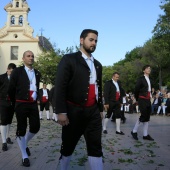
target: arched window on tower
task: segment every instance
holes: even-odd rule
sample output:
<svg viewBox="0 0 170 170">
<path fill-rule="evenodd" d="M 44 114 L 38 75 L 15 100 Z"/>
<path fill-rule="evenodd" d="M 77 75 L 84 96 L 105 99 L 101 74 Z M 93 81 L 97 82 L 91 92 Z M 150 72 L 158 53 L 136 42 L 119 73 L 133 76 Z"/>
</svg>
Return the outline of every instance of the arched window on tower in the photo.
<svg viewBox="0 0 170 170">
<path fill-rule="evenodd" d="M 19 2 L 16 2 L 16 7 L 19 7 Z"/>
<path fill-rule="evenodd" d="M 23 25 L 23 16 L 21 16 L 23 15 L 19 16 L 19 25 Z"/>
<path fill-rule="evenodd" d="M 11 16 L 11 25 L 15 25 L 15 16 Z"/>
</svg>

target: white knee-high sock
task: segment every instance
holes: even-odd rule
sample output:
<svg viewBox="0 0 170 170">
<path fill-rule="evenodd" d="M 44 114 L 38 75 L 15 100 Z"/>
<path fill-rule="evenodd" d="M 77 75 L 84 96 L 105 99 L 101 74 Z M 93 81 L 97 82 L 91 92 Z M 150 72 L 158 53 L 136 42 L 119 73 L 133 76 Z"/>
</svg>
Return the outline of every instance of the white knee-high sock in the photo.
<svg viewBox="0 0 170 170">
<path fill-rule="evenodd" d="M 17 136 L 17 141 L 21 151 L 22 157 L 22 159 L 28 158 L 28 156 L 26 152 L 26 145 L 25 136 L 23 137 L 19 136 L 18 138 Z"/>
<path fill-rule="evenodd" d="M 103 170 L 103 166 L 102 157 L 96 157 L 88 156 L 88 159 L 90 167 L 91 170 Z"/>
<path fill-rule="evenodd" d="M 46 111 L 47 119 L 51 118 L 49 116 L 49 111 Z"/>
<path fill-rule="evenodd" d="M 40 119 L 42 119 L 42 117 L 43 111 L 40 111 L 39 114 Z"/>
<path fill-rule="evenodd" d="M 8 124 L 7 126 L 6 139 L 9 137 L 9 133 L 11 125 L 12 124 Z"/>
<path fill-rule="evenodd" d="M 28 131 L 25 136 L 25 140 L 26 146 L 26 148 L 28 143 L 35 135 L 35 133 L 32 133 Z"/>
<path fill-rule="evenodd" d="M 58 120 L 57 117 L 56 113 L 53 113 L 53 118 L 56 122 Z"/>
<path fill-rule="evenodd" d="M 148 122 L 144 122 L 143 125 L 143 136 L 147 136 L 148 134 Z"/>
<path fill-rule="evenodd" d="M 106 130 L 107 124 L 109 120 L 108 118 L 104 118 L 103 125 L 103 130 Z"/>
<path fill-rule="evenodd" d="M 61 166 L 60 170 L 67 170 L 71 159 L 71 156 L 67 156 L 67 157 L 62 155 L 62 159 L 60 160 Z"/>
<path fill-rule="evenodd" d="M 137 114 L 139 111 L 139 107 L 137 105 L 136 108 Z"/>
<path fill-rule="evenodd" d="M 133 133 L 136 133 L 137 132 L 139 127 L 141 124 L 142 123 L 138 120 L 137 120 L 135 125 L 133 129 Z"/>
<path fill-rule="evenodd" d="M 5 125 L 1 125 L 0 130 L 1 128 L 1 131 L 2 143 L 6 143 L 6 137 L 7 129 L 7 125 L 3 126 Z"/>
<path fill-rule="evenodd" d="M 120 125 L 121 119 L 119 118 L 117 119 L 116 117 L 116 131 L 119 132 L 120 132 Z"/>
</svg>

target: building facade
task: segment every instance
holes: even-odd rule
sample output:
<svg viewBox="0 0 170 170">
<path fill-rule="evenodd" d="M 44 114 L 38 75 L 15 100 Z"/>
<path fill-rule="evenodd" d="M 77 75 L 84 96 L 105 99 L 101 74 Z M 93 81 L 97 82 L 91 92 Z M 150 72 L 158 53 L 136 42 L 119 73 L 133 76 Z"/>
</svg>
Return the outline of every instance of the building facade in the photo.
<svg viewBox="0 0 170 170">
<path fill-rule="evenodd" d="M 12 0 L 12 2 L 6 5 L 4 8 L 7 13 L 7 19 L 6 23 L 4 27 L 0 29 L 0 74 L 4 73 L 6 71 L 8 63 L 14 63 L 17 65 L 21 64 L 22 60 L 23 53 L 27 50 L 29 50 L 33 51 L 34 55 L 37 56 L 42 53 L 42 49 L 40 45 L 39 44 L 39 37 L 33 37 L 33 28 L 29 25 L 28 20 L 28 14 L 30 10 L 29 6 L 25 0 Z"/>
</svg>

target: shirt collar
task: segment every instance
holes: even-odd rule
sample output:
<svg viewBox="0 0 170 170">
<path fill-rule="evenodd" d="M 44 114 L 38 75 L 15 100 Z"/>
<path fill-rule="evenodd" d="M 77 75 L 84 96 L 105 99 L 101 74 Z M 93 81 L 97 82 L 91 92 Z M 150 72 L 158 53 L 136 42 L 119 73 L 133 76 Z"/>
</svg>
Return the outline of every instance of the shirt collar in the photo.
<svg viewBox="0 0 170 170">
<path fill-rule="evenodd" d="M 91 55 L 90 59 L 89 56 L 88 58 L 81 50 L 82 56 L 85 60 L 91 59 L 90 60 L 93 62 L 94 62 L 94 58 L 92 54 Z"/>
<path fill-rule="evenodd" d="M 117 82 L 112 79 L 113 82 L 116 83 L 117 83 Z"/>
<path fill-rule="evenodd" d="M 33 68 L 31 69 L 26 66 L 25 65 L 25 69 L 28 73 L 28 71 L 32 71 L 31 72 L 35 70 Z"/>
</svg>

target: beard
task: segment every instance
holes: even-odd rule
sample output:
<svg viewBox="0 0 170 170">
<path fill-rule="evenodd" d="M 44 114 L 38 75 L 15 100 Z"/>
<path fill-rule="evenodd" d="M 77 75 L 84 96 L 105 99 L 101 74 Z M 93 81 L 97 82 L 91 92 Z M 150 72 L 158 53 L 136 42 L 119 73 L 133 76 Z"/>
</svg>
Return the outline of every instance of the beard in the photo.
<svg viewBox="0 0 170 170">
<path fill-rule="evenodd" d="M 86 45 L 83 45 L 84 50 L 88 53 L 90 54 L 94 52 L 96 48 L 96 46 L 87 47 Z"/>
</svg>

